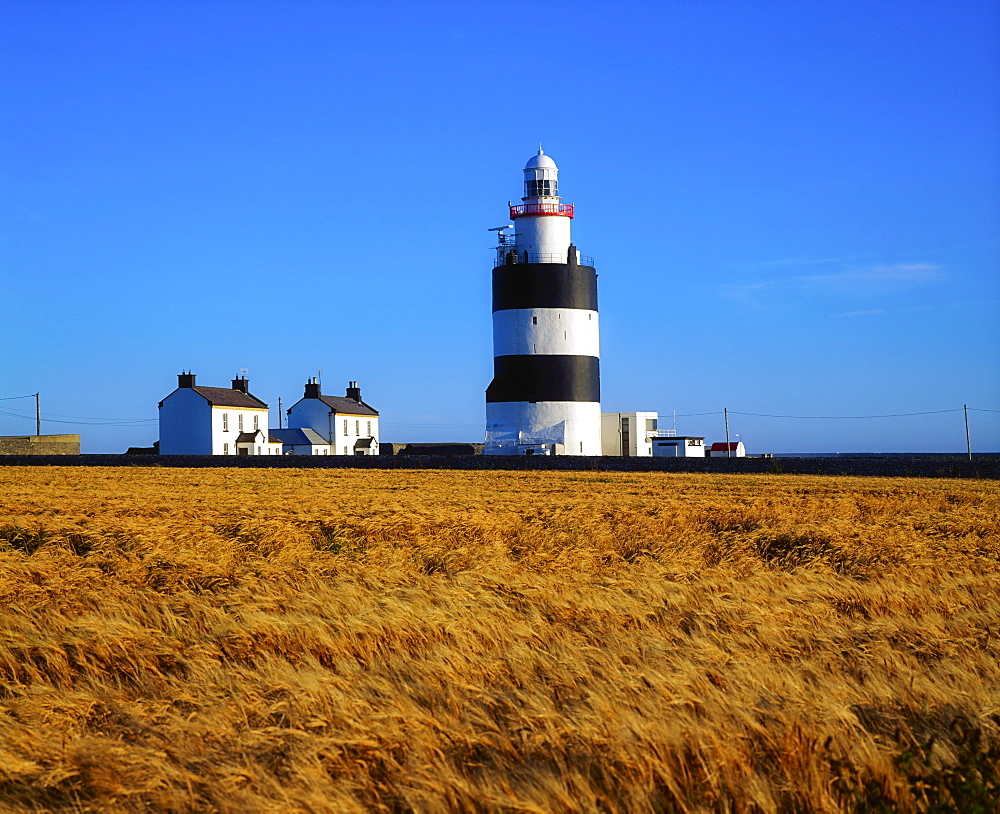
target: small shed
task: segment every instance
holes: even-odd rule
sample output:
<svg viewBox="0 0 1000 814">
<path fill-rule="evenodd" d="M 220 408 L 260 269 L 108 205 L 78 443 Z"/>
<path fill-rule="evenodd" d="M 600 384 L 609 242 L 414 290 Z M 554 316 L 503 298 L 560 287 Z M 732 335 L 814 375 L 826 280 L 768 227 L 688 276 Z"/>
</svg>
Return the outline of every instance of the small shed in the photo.
<svg viewBox="0 0 1000 814">
<path fill-rule="evenodd" d="M 709 457 L 746 457 L 746 451 L 742 441 L 736 442 L 716 442 L 711 445 L 709 452 Z"/>
</svg>

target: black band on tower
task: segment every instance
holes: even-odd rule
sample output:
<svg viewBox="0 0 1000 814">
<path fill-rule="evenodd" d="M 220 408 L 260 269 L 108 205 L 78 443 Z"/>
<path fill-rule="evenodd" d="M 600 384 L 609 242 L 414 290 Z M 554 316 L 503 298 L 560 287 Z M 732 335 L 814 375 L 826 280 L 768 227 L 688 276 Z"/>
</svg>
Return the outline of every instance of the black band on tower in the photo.
<svg viewBox="0 0 1000 814">
<path fill-rule="evenodd" d="M 591 356 L 559 355 L 511 355 L 494 357 L 494 378 L 486 392 L 486 402 L 546 402 L 551 401 L 600 402 L 599 359 Z"/>
<path fill-rule="evenodd" d="M 499 266 L 493 269 L 493 311 L 512 309 L 543 308 L 567 308 L 597 311 L 597 275 L 594 267 L 573 264 L 541 263 L 527 263 Z"/>
</svg>

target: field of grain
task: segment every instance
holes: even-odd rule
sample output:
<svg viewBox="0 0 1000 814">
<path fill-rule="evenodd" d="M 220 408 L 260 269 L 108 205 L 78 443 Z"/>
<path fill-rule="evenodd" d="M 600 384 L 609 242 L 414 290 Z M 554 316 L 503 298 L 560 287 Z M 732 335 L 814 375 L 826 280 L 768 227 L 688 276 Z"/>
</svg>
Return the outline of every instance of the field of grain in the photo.
<svg viewBox="0 0 1000 814">
<path fill-rule="evenodd" d="M 0 467 L 0 811 L 416 812 L 994 810 L 1000 801 L 1000 485 L 992 481 L 596 473 Z"/>
</svg>

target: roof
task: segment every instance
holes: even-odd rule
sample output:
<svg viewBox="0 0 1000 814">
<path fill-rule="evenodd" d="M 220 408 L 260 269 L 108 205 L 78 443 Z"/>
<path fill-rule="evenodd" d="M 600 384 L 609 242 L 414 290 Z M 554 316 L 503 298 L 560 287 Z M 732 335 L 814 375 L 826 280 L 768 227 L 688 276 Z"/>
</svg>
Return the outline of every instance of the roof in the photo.
<svg viewBox="0 0 1000 814">
<path fill-rule="evenodd" d="M 375 439 L 372 437 L 368 437 L 364 438 L 359 438 L 356 442 L 354 446 L 355 449 L 365 449 L 372 448 L 375 444 Z"/>
<path fill-rule="evenodd" d="M 736 451 L 742 442 L 720 442 L 714 442 L 711 446 L 711 451 Z"/>
<path fill-rule="evenodd" d="M 208 400 L 212 406 L 221 406 L 254 409 L 267 409 L 266 403 L 247 393 L 237 390 L 226 388 L 197 386 L 190 388 Z"/>
<path fill-rule="evenodd" d="M 363 402 L 356 401 L 352 399 L 345 397 L 321 395 L 319 399 L 332 409 L 335 413 L 342 414 L 379 416 L 378 412 Z"/>
<path fill-rule="evenodd" d="M 236 443 L 254 443 L 260 437 L 264 437 L 264 432 L 259 429 L 252 432 L 243 432 L 239 433 L 236 439 Z"/>
<path fill-rule="evenodd" d="M 552 158 L 544 154 L 543 150 L 539 149 L 538 153 L 530 159 L 525 166 L 525 169 L 533 169 L 540 168 L 557 169 L 557 165 Z"/>
<path fill-rule="evenodd" d="M 328 445 L 327 440 L 320 435 L 314 430 L 310 428 L 285 428 L 281 429 L 269 429 L 269 435 L 276 441 L 286 445 Z"/>
</svg>

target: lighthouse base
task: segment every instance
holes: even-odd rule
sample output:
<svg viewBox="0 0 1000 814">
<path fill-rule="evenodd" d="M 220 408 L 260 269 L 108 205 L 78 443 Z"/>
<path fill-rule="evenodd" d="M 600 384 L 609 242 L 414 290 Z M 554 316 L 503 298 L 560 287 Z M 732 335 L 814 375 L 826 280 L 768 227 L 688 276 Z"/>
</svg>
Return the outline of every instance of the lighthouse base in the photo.
<svg viewBox="0 0 1000 814">
<path fill-rule="evenodd" d="M 484 454 L 505 455 L 517 455 L 530 454 L 601 455 L 601 415 L 599 402 L 488 402 L 486 406 L 487 424 Z"/>
</svg>

